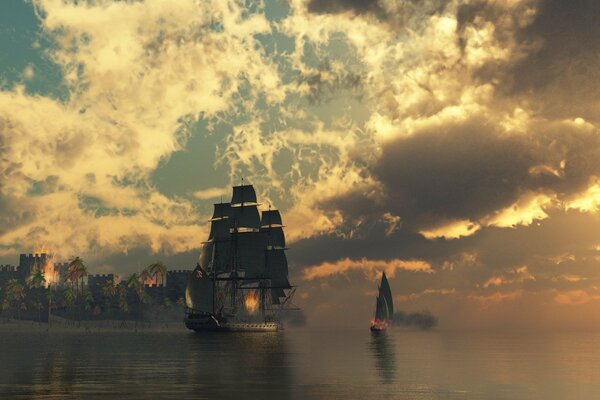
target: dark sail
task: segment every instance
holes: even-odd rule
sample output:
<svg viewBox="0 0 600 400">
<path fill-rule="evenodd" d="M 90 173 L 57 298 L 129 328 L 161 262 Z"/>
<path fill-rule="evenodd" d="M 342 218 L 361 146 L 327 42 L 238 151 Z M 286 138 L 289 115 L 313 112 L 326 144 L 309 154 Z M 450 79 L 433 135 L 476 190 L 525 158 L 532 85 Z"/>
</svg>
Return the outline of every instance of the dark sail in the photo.
<svg viewBox="0 0 600 400">
<path fill-rule="evenodd" d="M 205 242 L 202 247 L 198 263 L 203 269 L 211 271 L 212 267 L 211 262 L 213 257 L 214 243 L 212 242 Z"/>
<path fill-rule="evenodd" d="M 268 210 L 262 212 L 261 226 L 264 227 L 271 227 L 271 226 L 275 227 L 279 226 L 280 228 L 282 225 L 282 221 L 280 213 L 278 210 Z"/>
<path fill-rule="evenodd" d="M 271 278 L 271 283 L 273 287 L 272 292 L 272 296 L 274 304 L 279 304 L 279 298 L 285 297 L 285 289 L 291 288 L 288 278 L 288 267 L 286 255 L 283 249 L 279 249 L 275 250 L 267 251 L 267 271 Z"/>
<path fill-rule="evenodd" d="M 231 205 L 235 207 L 242 204 L 256 204 L 257 199 L 255 191 L 253 185 L 243 185 L 239 186 L 233 186 L 233 194 L 231 202 Z"/>
<path fill-rule="evenodd" d="M 263 232 L 242 232 L 237 234 L 235 239 L 237 252 L 236 257 L 236 270 L 245 272 L 245 278 L 251 278 L 266 277 L 266 262 L 265 258 L 266 238 Z"/>
<path fill-rule="evenodd" d="M 259 212 L 256 206 L 252 205 L 253 206 L 242 206 L 233 208 L 233 219 L 231 222 L 231 226 L 237 228 L 235 229 L 246 228 L 244 229 L 258 230 L 260 226 L 260 219 Z"/>
<path fill-rule="evenodd" d="M 213 313 L 213 282 L 206 271 L 202 267 L 198 265 L 194 271 L 190 274 L 186 288 L 185 297 L 187 307 L 197 312 L 206 313 Z"/>
<path fill-rule="evenodd" d="M 393 319 L 393 315 L 394 313 L 392 296 L 390 287 L 385 272 L 383 272 L 380 289 L 380 297 L 382 297 L 385 303 L 387 311 L 386 315 L 386 319 L 391 320 Z"/>
<path fill-rule="evenodd" d="M 230 237 L 230 222 L 228 218 L 226 219 L 219 219 L 211 221 L 211 229 L 209 235 L 209 240 L 213 240 L 226 239 Z"/>
<path fill-rule="evenodd" d="M 274 309 L 270 306 L 283 304 L 285 297 L 291 295 L 285 289 L 292 289 L 288 279 L 288 265 L 285 252 L 286 244 L 281 215 L 278 210 L 269 210 L 259 213 L 255 190 L 252 185 L 234 186 L 231 202 L 214 204 L 208 240 L 203 243 L 197 267 L 189 278 L 186 290 L 186 303 L 190 311 L 189 315 L 196 313 L 207 313 L 215 321 L 223 316 L 230 319 L 243 314 L 244 308 L 257 310 L 257 305 L 266 321 L 266 312 Z"/>
<path fill-rule="evenodd" d="M 275 228 L 261 228 L 261 231 L 265 233 L 267 238 L 267 247 L 270 249 L 284 249 L 286 246 L 285 240 L 285 236 L 282 227 L 277 227 Z"/>
<path fill-rule="evenodd" d="M 217 274 L 232 271 L 233 251 L 233 245 L 231 240 L 224 240 L 215 242 L 215 247 L 213 263 L 213 271 Z"/>
<path fill-rule="evenodd" d="M 376 309 L 375 316 L 376 320 L 381 321 L 385 321 L 387 316 L 387 307 L 385 306 L 385 302 L 379 295 L 376 299 Z"/>
<path fill-rule="evenodd" d="M 231 204 L 229 203 L 216 203 L 218 204 L 214 204 L 214 208 L 213 215 L 211 219 L 212 220 L 221 219 L 230 217 L 231 213 Z"/>
</svg>

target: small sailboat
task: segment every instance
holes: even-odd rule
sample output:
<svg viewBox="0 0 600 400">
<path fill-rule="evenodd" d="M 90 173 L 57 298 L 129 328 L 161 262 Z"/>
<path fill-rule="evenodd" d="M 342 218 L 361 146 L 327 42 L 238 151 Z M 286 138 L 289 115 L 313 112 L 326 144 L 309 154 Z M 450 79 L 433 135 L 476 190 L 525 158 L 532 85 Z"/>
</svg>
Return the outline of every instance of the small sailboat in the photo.
<svg viewBox="0 0 600 400">
<path fill-rule="evenodd" d="M 376 299 L 376 306 L 375 315 L 370 328 L 372 332 L 379 332 L 384 331 L 391 322 L 392 322 L 394 313 L 393 308 L 393 303 L 391 291 L 385 272 L 383 272 L 380 285 L 378 288 L 378 295 Z"/>
</svg>

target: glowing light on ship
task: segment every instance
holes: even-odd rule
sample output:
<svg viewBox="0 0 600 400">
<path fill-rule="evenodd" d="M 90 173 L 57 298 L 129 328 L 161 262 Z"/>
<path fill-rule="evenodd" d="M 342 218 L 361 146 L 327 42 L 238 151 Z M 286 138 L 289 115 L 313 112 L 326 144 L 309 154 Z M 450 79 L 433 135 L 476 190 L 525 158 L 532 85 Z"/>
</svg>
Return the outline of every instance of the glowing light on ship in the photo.
<svg viewBox="0 0 600 400">
<path fill-rule="evenodd" d="M 258 309 L 259 303 L 258 294 L 254 291 L 250 291 L 245 297 L 245 305 L 248 312 L 248 313 L 252 315 L 255 314 Z"/>
</svg>

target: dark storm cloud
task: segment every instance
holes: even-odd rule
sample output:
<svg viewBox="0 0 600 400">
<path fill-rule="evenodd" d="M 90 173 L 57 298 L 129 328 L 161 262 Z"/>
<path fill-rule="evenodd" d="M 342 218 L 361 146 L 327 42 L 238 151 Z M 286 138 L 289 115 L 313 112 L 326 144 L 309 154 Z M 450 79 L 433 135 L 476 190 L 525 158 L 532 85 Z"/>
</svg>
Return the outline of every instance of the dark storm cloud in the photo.
<svg viewBox="0 0 600 400">
<path fill-rule="evenodd" d="M 480 82 L 494 82 L 497 93 L 511 99 L 527 99 L 531 110 L 551 118 L 569 118 L 582 117 L 589 120 L 599 121 L 598 100 L 600 96 L 600 72 L 597 67 L 600 48 L 600 3 L 594 0 L 563 1 L 559 0 L 542 0 L 536 3 L 534 18 L 530 23 L 518 22 L 525 14 L 526 3 L 507 16 L 506 10 L 491 2 L 479 1 L 459 6 L 457 13 L 457 41 L 463 50 L 466 44 L 465 28 L 472 24 L 492 23 L 495 27 L 494 36 L 506 49 L 512 49 L 513 55 L 508 61 L 490 61 L 473 72 Z"/>
<path fill-rule="evenodd" d="M 600 49 L 600 2 L 593 0 L 576 0 L 572 1 L 546 0 L 540 3 L 537 15 L 533 23 L 520 32 L 520 41 L 528 43 L 535 43 L 536 48 L 512 70 L 512 85 L 513 93 L 531 95 L 541 101 L 540 108 L 543 113 L 555 117 L 582 117 L 597 121 L 600 116 L 598 112 L 598 100 L 600 96 L 600 72 L 598 68 L 598 53 Z"/>
<path fill-rule="evenodd" d="M 385 11 L 379 4 L 378 0 L 310 0 L 308 4 L 308 11 L 314 13 L 332 13 L 353 12 L 357 14 L 370 13 L 383 16 Z"/>
<path fill-rule="evenodd" d="M 307 8 L 309 12 L 319 14 L 335 14 L 348 13 L 360 16 L 372 16 L 381 22 L 387 24 L 394 29 L 402 28 L 408 26 L 412 29 L 418 30 L 423 27 L 422 18 L 435 14 L 441 13 L 445 8 L 448 2 L 443 0 L 402 0 L 394 2 L 389 2 L 373 0 L 310 0 L 307 4 Z"/>
<path fill-rule="evenodd" d="M 405 228 L 417 230 L 439 225 L 447 220 L 467 219 L 475 221 L 514 203 L 526 192 L 556 193 L 560 197 L 571 195 L 584 189 L 592 176 L 600 174 L 600 137 L 597 132 L 578 128 L 572 124 L 539 124 L 530 134 L 507 134 L 490 121 L 475 118 L 465 122 L 443 124 L 423 130 L 385 145 L 380 156 L 369 169 L 380 185 L 374 194 L 364 189 L 352 191 L 343 196 L 326 200 L 321 204 L 325 210 L 340 210 L 348 220 L 373 219 L 372 214 L 390 213 L 401 217 Z"/>
</svg>

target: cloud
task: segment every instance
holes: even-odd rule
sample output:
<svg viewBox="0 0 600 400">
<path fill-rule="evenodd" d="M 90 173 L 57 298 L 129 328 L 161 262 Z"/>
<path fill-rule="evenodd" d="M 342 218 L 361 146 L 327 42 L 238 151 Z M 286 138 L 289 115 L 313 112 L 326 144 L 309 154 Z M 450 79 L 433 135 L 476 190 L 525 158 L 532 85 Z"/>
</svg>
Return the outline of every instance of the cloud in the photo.
<svg viewBox="0 0 600 400">
<path fill-rule="evenodd" d="M 579 210 L 583 212 L 597 212 L 600 208 L 600 184 L 596 183 L 592 183 L 585 191 L 573 195 L 571 199 L 567 200 L 566 209 L 575 209 Z"/>
<path fill-rule="evenodd" d="M 514 227 L 517 225 L 529 225 L 535 221 L 547 218 L 548 214 L 543 209 L 549 206 L 553 201 L 552 197 L 542 194 L 527 193 L 513 204 L 506 208 L 497 211 L 492 215 L 484 219 L 487 226 L 510 227 Z"/>
<path fill-rule="evenodd" d="M 199 190 L 193 193 L 193 196 L 199 199 L 204 200 L 216 198 L 229 195 L 230 188 L 224 187 L 226 188 L 218 187 L 213 187 L 211 188 Z"/>
<path fill-rule="evenodd" d="M 319 265 L 306 268 L 303 271 L 303 279 L 310 280 L 342 274 L 352 270 L 360 270 L 369 273 L 373 271 L 384 271 L 392 279 L 397 269 L 401 269 L 416 272 L 434 273 L 434 271 L 428 263 L 420 260 L 406 260 L 396 259 L 387 261 L 381 260 L 370 260 L 365 258 L 358 260 L 353 260 L 345 258 L 333 263 L 325 262 Z"/>
<path fill-rule="evenodd" d="M 489 295 L 472 295 L 468 296 L 469 299 L 474 300 L 478 302 L 483 309 L 497 303 L 514 300 L 519 298 L 524 294 L 523 290 L 517 290 L 510 292 L 495 292 Z"/>
<path fill-rule="evenodd" d="M 70 94 L 65 101 L 27 94 L 17 85 L 13 91 L 0 91 L 0 130 L 2 141 L 2 197 L 20 217 L 12 217 L 8 225 L 11 229 L 0 237 L 4 254 L 26 251 L 37 241 L 49 242 L 50 247 L 61 256 L 80 254 L 93 259 L 97 248 L 109 252 L 123 252 L 132 246 L 147 245 L 155 252 L 179 252 L 198 247 L 205 227 L 192 225 L 202 219 L 192 199 L 167 197 L 153 186 L 149 176 L 160 162 L 184 147 L 190 134 L 189 125 L 200 116 L 211 117 L 236 107 L 235 95 L 245 83 L 252 89 L 244 105 L 251 108 L 259 93 L 270 102 L 283 99 L 277 69 L 258 47 L 252 35 L 270 32 L 270 26 L 262 14 L 244 15 L 238 4 L 218 2 L 212 4 L 183 1 L 175 7 L 168 1 L 77 3 L 48 0 L 34 1 L 43 31 L 57 44 L 46 52 L 62 69 Z M 25 199 L 16 207 L 15 198 Z"/>
<path fill-rule="evenodd" d="M 458 220 L 426 230 L 421 230 L 420 232 L 425 238 L 430 239 L 440 238 L 449 239 L 456 239 L 462 237 L 470 236 L 476 233 L 481 228 L 479 225 L 468 220 Z"/>
<path fill-rule="evenodd" d="M 583 290 L 574 290 L 561 293 L 557 293 L 554 298 L 554 300 L 557 304 L 566 305 L 579 305 L 588 303 L 594 300 L 600 299 L 600 296 L 596 295 L 591 295 Z"/>
</svg>

